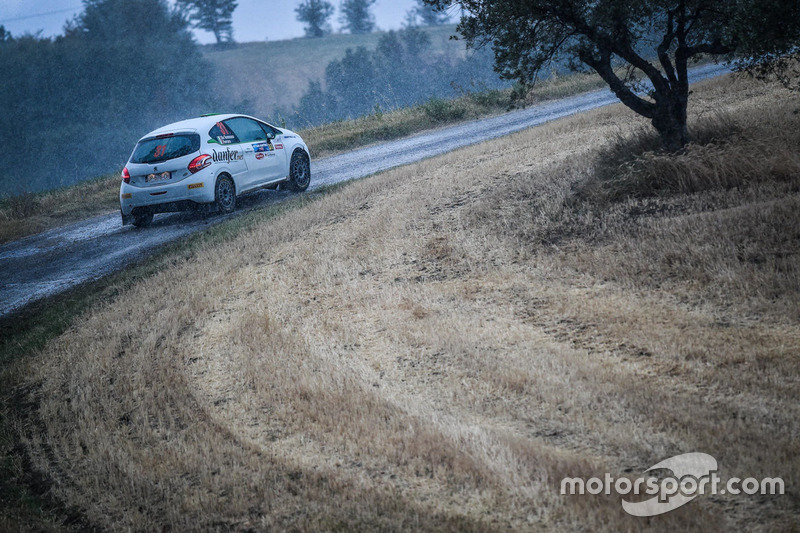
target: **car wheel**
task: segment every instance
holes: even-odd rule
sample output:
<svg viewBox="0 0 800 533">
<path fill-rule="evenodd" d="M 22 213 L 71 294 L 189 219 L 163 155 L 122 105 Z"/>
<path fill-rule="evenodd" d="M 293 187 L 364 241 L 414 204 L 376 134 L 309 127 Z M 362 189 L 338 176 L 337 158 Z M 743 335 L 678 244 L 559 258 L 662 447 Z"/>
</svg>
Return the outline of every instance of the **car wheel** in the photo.
<svg viewBox="0 0 800 533">
<path fill-rule="evenodd" d="M 154 213 L 143 213 L 141 214 L 134 215 L 133 221 L 133 225 L 137 227 L 148 227 L 152 222 L 154 217 Z"/>
<path fill-rule="evenodd" d="M 298 192 L 305 191 L 309 185 L 311 176 L 310 167 L 310 163 L 307 155 L 298 149 L 292 156 L 290 164 L 290 171 L 289 178 L 287 182 L 288 188 L 293 191 Z"/>
<path fill-rule="evenodd" d="M 215 188 L 215 204 L 218 210 L 223 213 L 229 213 L 234 211 L 236 206 L 236 195 L 234 182 L 228 176 L 223 176 L 217 180 Z"/>
</svg>

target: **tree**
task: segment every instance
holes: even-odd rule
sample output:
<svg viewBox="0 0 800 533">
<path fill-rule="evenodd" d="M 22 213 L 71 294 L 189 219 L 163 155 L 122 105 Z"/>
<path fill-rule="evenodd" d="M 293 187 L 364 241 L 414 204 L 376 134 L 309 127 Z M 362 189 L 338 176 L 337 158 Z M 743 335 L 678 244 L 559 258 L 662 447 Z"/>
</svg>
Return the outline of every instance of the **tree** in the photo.
<svg viewBox="0 0 800 533">
<path fill-rule="evenodd" d="M 449 21 L 449 16 L 445 11 L 439 10 L 425 3 L 424 0 L 416 0 L 417 5 L 409 11 L 407 17 L 409 21 L 413 21 L 420 20 L 422 26 L 437 26 L 445 24 Z"/>
<path fill-rule="evenodd" d="M 185 10 L 188 19 L 192 24 L 194 28 L 205 30 L 213 33 L 218 45 L 233 42 L 232 15 L 238 5 L 237 0 L 177 0 L 178 9 Z"/>
<path fill-rule="evenodd" d="M 307 23 L 304 29 L 306 37 L 321 37 L 330 32 L 331 30 L 328 20 L 332 15 L 334 11 L 333 5 L 329 2 L 325 0 L 306 0 L 296 8 L 297 17 L 299 21 Z"/>
<path fill-rule="evenodd" d="M 506 87 L 493 70 L 493 58 L 490 52 L 482 50 L 463 58 L 459 57 L 440 58 L 431 56 L 431 40 L 428 33 L 416 27 L 409 27 L 399 31 L 389 31 L 380 36 L 375 50 L 371 51 L 363 47 L 347 50 L 344 57 L 330 62 L 325 71 L 324 85 L 317 81 L 310 82 L 308 89 L 292 112 L 297 124 L 305 127 L 332 121 L 369 115 L 380 116 L 379 111 L 398 109 L 425 102 L 433 98 L 451 98 L 463 93 L 463 87 L 478 86 L 485 89 Z"/>
<path fill-rule="evenodd" d="M 373 32 L 375 25 L 374 18 L 370 11 L 371 7 L 377 0 L 343 0 L 340 7 L 341 13 L 340 21 L 344 24 L 344 28 L 354 34 L 363 34 Z"/>
<path fill-rule="evenodd" d="M 649 119 L 659 133 L 666 148 L 676 150 L 687 144 L 688 65 L 703 55 L 729 58 L 754 58 L 769 54 L 782 54 L 797 48 L 800 35 L 800 3 L 795 0 L 434 0 L 424 0 L 427 4 L 441 8 L 454 4 L 465 9 L 457 29 L 474 48 L 491 43 L 495 56 L 496 69 L 506 78 L 532 84 L 543 67 L 565 63 L 575 70 L 588 67 L 597 72 L 621 101 L 635 112 Z M 641 78 L 650 82 L 648 94 L 641 94 Z"/>
<path fill-rule="evenodd" d="M 82 13 L 67 25 L 64 35 L 53 39 L 27 35 L 0 41 L 0 101 L 3 107 L 3 122 L 14 126 L 0 129 L 0 193 L 42 190 L 120 170 L 138 137 L 160 125 L 207 111 L 215 106 L 216 95 L 212 92 L 207 73 L 209 68 L 183 17 L 171 9 L 165 0 L 86 0 Z M 17 154 L 29 154 L 44 147 L 57 145 L 58 157 L 19 158 Z"/>
<path fill-rule="evenodd" d="M 296 8 L 297 17 L 299 21 L 306 23 L 304 29 L 306 37 L 317 38 L 323 36 L 331 31 L 328 20 L 334 11 L 333 5 L 329 2 L 325 0 L 306 0 Z"/>
</svg>

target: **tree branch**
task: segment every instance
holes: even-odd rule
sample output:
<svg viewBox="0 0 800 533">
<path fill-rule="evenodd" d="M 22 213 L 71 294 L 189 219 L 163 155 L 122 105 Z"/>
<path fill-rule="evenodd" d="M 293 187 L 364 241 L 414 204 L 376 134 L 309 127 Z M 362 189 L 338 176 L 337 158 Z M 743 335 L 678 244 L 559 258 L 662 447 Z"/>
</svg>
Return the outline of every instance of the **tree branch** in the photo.
<svg viewBox="0 0 800 533">
<path fill-rule="evenodd" d="M 598 30 L 581 19 L 576 18 L 570 22 L 575 26 L 577 32 L 584 35 L 602 49 L 608 50 L 626 61 L 644 73 L 651 81 L 655 90 L 656 95 L 668 93 L 670 89 L 669 82 L 659 70 L 641 56 L 637 54 L 629 42 L 622 42 L 613 40 L 601 34 Z"/>
<path fill-rule="evenodd" d="M 611 54 L 607 51 L 601 51 L 601 57 L 597 58 L 587 50 L 581 50 L 579 54 L 581 61 L 593 68 L 609 86 L 614 94 L 619 98 L 621 102 L 638 114 L 648 118 L 653 118 L 656 108 L 655 104 L 644 99 L 635 94 L 616 74 L 613 70 L 611 63 Z"/>
<path fill-rule="evenodd" d="M 657 50 L 658 57 L 669 81 L 671 85 L 675 86 L 678 82 L 674 68 L 668 52 L 676 36 L 674 25 L 674 10 L 668 10 L 667 30 L 665 35 L 658 47 Z"/>
</svg>

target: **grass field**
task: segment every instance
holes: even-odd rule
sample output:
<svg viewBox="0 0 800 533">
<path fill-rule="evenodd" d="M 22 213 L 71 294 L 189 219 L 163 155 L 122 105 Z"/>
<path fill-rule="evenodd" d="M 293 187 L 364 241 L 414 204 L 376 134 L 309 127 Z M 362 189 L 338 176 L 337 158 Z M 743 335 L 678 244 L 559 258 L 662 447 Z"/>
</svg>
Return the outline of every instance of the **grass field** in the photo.
<svg viewBox="0 0 800 533">
<path fill-rule="evenodd" d="M 233 100 L 249 102 L 260 116 L 271 117 L 275 108 L 290 109 L 306 91 L 310 80 L 324 82 L 325 67 L 332 61 L 344 57 L 347 49 L 363 46 L 370 50 L 375 50 L 382 33 L 376 32 L 362 35 L 334 34 L 317 39 L 298 38 L 290 40 L 243 43 L 229 50 L 218 50 L 213 46 L 204 46 L 204 54 L 214 67 L 215 77 L 214 86 L 216 92 L 231 96 Z M 463 57 L 466 53 L 464 41 L 452 41 L 448 38 L 455 33 L 455 25 L 421 28 L 431 37 L 431 53 L 434 57 L 451 58 Z"/>
<path fill-rule="evenodd" d="M 648 150 L 654 140 L 641 121 L 621 106 L 598 110 L 488 143 L 480 152 L 466 149 L 349 184 L 315 201 L 180 255 L 154 274 L 120 285 L 114 296 L 88 310 L 63 334 L 4 370 L 5 416 L 14 441 L 6 463 L 44 499 L 49 524 L 106 529 L 453 530 L 790 530 L 798 528 L 800 381 L 800 97 L 780 88 L 728 78 L 698 85 L 691 101 L 692 126 L 699 142 L 675 157 Z M 704 496 L 667 515 L 641 520 L 622 513 L 619 496 L 560 496 L 559 483 L 564 476 L 635 476 L 667 457 L 698 450 L 718 459 L 721 477 L 783 477 L 786 496 Z M 25 513 L 3 517 L 9 527 L 29 526 Z"/>
</svg>

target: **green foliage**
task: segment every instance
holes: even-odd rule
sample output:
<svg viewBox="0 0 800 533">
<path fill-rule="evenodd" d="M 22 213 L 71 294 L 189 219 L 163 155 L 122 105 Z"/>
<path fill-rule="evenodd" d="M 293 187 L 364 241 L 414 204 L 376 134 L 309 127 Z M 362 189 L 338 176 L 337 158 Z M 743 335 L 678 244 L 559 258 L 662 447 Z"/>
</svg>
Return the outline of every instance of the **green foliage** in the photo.
<svg viewBox="0 0 800 533">
<path fill-rule="evenodd" d="M 0 96 L 4 109 L 4 127 L 0 129 L 0 170 L 0 191 L 9 194 L 63 186 L 113 170 L 119 171 L 137 138 L 155 127 L 190 114 L 199 114 L 207 108 L 211 99 L 204 72 L 207 67 L 182 17 L 171 10 L 164 0 L 91 0 L 86 2 L 85 11 L 68 26 L 64 36 L 51 40 L 28 35 L 7 40 L 0 44 Z"/>
<path fill-rule="evenodd" d="M 238 5 L 236 0 L 178 0 L 177 5 L 180 10 L 185 11 L 194 27 L 214 33 L 218 45 L 233 42 L 232 15 Z"/>
<path fill-rule="evenodd" d="M 371 6 L 378 0 L 343 0 L 340 7 L 341 13 L 341 21 L 346 29 L 353 34 L 360 34 L 369 33 L 373 31 L 375 27 L 374 17 L 370 11 Z"/>
<path fill-rule="evenodd" d="M 531 84 L 543 68 L 553 65 L 568 64 L 575 69 L 589 67 L 599 74 L 623 103 L 639 114 L 650 119 L 661 136 L 663 144 L 670 149 L 678 149 L 687 143 L 686 112 L 688 97 L 688 64 L 701 55 L 761 57 L 765 54 L 780 54 L 792 50 L 800 41 L 800 4 L 795 0 L 682 0 L 678 2 L 661 0 L 441 0 L 424 0 L 426 4 L 440 8 L 455 4 L 465 10 L 458 28 L 471 46 L 492 45 L 498 70 L 507 78 Z M 652 86 L 650 99 L 638 92 L 640 78 L 646 78 Z M 627 75 L 621 76 L 614 70 L 621 63 L 629 67 Z"/>
<path fill-rule="evenodd" d="M 25 193 L 10 197 L 7 201 L 11 217 L 15 219 L 22 219 L 28 217 L 37 212 L 39 208 L 39 203 L 35 194 L 28 192 L 23 192 Z"/>
<path fill-rule="evenodd" d="M 768 54 L 757 59 L 751 59 L 751 60 L 739 65 L 740 69 L 757 79 L 763 82 L 777 81 L 785 88 L 790 91 L 796 92 L 800 92 L 800 52 L 795 51 L 794 53 L 784 55 Z"/>
<path fill-rule="evenodd" d="M 433 122 L 447 122 L 461 119 L 467 110 L 457 102 L 433 97 L 421 106 L 426 114 Z"/>
<path fill-rule="evenodd" d="M 334 11 L 333 5 L 329 2 L 325 0 L 304 0 L 295 10 L 298 20 L 306 24 L 304 28 L 306 37 L 315 38 L 322 37 L 332 31 L 328 22 Z"/>
<path fill-rule="evenodd" d="M 509 95 L 506 91 L 497 89 L 475 92 L 469 94 L 470 98 L 477 106 L 488 109 L 495 108 L 499 108 L 510 105 Z"/>
</svg>

